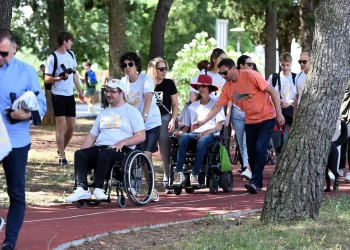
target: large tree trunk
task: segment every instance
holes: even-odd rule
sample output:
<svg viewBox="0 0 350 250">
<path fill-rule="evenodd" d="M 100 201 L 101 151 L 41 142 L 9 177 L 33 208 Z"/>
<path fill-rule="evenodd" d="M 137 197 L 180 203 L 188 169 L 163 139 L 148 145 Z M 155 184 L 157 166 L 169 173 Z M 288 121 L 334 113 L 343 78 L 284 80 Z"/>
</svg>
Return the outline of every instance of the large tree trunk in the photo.
<svg viewBox="0 0 350 250">
<path fill-rule="evenodd" d="M 309 50 L 311 51 L 312 42 L 313 38 L 314 20 L 314 16 L 313 14 L 314 10 L 313 5 L 313 0 L 302 0 L 300 3 L 300 43 L 303 51 L 304 50 Z"/>
<path fill-rule="evenodd" d="M 125 8 L 126 0 L 108 0 L 108 9 L 109 31 L 109 78 L 119 78 L 123 76 L 123 72 L 120 68 L 119 63 L 120 56 L 125 53 L 126 45 L 126 29 Z"/>
<path fill-rule="evenodd" d="M 289 38 L 289 37 L 284 34 L 280 34 L 282 35 L 278 35 L 278 46 L 279 44 L 278 48 L 279 54 L 280 56 L 282 53 L 289 52 L 290 54 L 291 50 L 291 45 L 292 41 Z"/>
<path fill-rule="evenodd" d="M 267 80 L 269 76 L 276 71 L 276 43 L 277 35 L 276 31 L 277 27 L 277 9 L 275 5 L 271 5 L 267 7 L 266 12 L 265 35 L 266 33 L 265 52 L 265 77 Z"/>
<path fill-rule="evenodd" d="M 59 31 L 64 30 L 64 0 L 47 0 L 47 12 L 49 27 L 49 47 L 52 52 L 58 48 L 57 40 L 57 35 Z M 51 95 L 51 90 L 45 90 L 45 93 L 47 105 L 47 111 L 43 118 L 42 125 L 53 125 L 55 122 L 53 109 Z"/>
<path fill-rule="evenodd" d="M 268 190 L 261 218 L 265 222 L 275 222 L 291 220 L 313 219 L 318 216 L 323 197 L 325 169 L 332 136 L 335 131 L 335 123 L 339 116 L 340 105 L 347 83 L 350 71 L 348 56 L 350 52 L 350 6 L 347 0 L 322 0 L 314 13 L 316 20 L 312 56 L 312 66 L 308 76 L 307 86 L 304 90 L 301 102 L 294 122 L 292 131 L 283 148 L 271 181 L 268 186 Z"/>
<path fill-rule="evenodd" d="M 1 0 L 0 9 L 0 28 L 5 29 L 10 29 L 12 16 L 12 1 L 10 0 Z"/>
<path fill-rule="evenodd" d="M 149 56 L 149 60 L 151 60 L 156 57 L 161 56 L 159 57 L 164 57 L 164 36 L 169 13 L 173 0 L 159 0 L 154 18 L 152 26 L 151 39 Z"/>
</svg>

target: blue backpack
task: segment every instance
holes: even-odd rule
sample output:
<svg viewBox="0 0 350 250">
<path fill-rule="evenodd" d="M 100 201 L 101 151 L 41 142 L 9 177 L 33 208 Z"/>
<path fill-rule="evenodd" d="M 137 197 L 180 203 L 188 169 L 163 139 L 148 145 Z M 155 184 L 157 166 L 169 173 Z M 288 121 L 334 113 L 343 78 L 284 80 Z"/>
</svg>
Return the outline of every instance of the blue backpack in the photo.
<svg viewBox="0 0 350 250">
<path fill-rule="evenodd" d="M 85 79 L 86 77 L 88 87 L 95 87 L 97 84 L 98 83 L 97 78 L 95 72 L 94 73 L 91 69 L 87 71 L 85 75 Z"/>
</svg>

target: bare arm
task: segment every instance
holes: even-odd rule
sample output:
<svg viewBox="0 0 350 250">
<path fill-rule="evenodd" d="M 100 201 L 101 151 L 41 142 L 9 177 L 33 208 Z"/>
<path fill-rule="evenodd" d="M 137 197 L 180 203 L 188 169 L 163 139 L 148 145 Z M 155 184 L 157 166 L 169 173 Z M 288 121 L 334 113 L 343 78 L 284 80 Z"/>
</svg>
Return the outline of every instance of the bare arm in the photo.
<svg viewBox="0 0 350 250">
<path fill-rule="evenodd" d="M 271 85 L 268 85 L 265 89 L 264 91 L 268 93 L 271 97 L 271 98 L 276 110 L 276 119 L 279 125 L 283 125 L 285 122 L 285 120 L 282 114 L 281 108 L 280 105 L 280 99 L 278 94 L 275 90 Z"/>
<path fill-rule="evenodd" d="M 83 93 L 80 85 L 79 78 L 78 74 L 73 74 L 73 81 L 79 94 L 82 95 L 83 95 Z M 73 70 L 76 71 L 76 69 L 74 66 Z"/>
<path fill-rule="evenodd" d="M 87 135 L 82 145 L 81 144 L 81 149 L 83 149 L 88 148 L 93 146 L 96 141 L 97 138 L 98 137 L 92 134 L 88 134 L 90 135 Z"/>
<path fill-rule="evenodd" d="M 175 95 L 171 95 L 171 99 L 172 113 L 172 117 L 168 125 L 168 132 L 171 133 L 174 131 L 175 127 L 175 122 L 177 117 L 178 111 L 178 94 L 173 94 Z"/>
<path fill-rule="evenodd" d="M 54 77 L 50 74 L 45 74 L 44 80 L 45 84 L 49 84 L 57 82 L 63 80 L 63 77 L 58 77 L 60 76 Z M 68 75 L 67 73 L 66 75 Z"/>
<path fill-rule="evenodd" d="M 225 127 L 228 127 L 230 123 L 231 112 L 232 108 L 232 101 L 229 101 L 227 105 L 226 116 Z"/>
<path fill-rule="evenodd" d="M 298 96 L 300 95 L 296 94 L 295 95 L 294 99 L 293 112 L 293 117 L 295 117 L 298 107 Z"/>
<path fill-rule="evenodd" d="M 153 96 L 153 92 L 148 92 L 144 94 L 145 101 L 144 106 L 143 112 L 142 115 L 145 122 L 146 120 L 148 118 L 143 115 L 146 114 L 148 115 L 150 109 Z"/>
</svg>

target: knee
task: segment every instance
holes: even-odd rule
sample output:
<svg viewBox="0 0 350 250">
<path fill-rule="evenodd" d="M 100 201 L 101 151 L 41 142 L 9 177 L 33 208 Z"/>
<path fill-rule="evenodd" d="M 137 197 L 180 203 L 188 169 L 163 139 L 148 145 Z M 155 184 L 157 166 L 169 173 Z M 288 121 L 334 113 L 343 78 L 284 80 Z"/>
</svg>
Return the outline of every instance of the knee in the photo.
<svg viewBox="0 0 350 250">
<path fill-rule="evenodd" d="M 77 159 L 83 159 L 84 157 L 84 155 L 83 150 L 77 150 L 76 152 L 75 150 L 74 157 L 75 162 Z"/>
<path fill-rule="evenodd" d="M 185 144 L 189 141 L 190 135 L 188 133 L 184 133 L 180 135 L 179 140 L 179 144 Z"/>
</svg>

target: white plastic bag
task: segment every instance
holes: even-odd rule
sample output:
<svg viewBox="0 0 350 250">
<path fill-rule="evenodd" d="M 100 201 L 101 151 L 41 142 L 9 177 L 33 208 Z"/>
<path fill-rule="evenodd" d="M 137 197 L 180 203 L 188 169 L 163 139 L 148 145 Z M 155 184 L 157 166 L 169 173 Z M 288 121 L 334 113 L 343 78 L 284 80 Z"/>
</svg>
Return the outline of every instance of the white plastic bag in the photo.
<svg viewBox="0 0 350 250">
<path fill-rule="evenodd" d="M 1 113 L 0 115 L 0 161 L 1 161 L 11 152 L 12 148 L 12 147 L 7 131 L 3 121 L 2 118 Z"/>
</svg>

